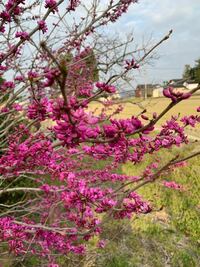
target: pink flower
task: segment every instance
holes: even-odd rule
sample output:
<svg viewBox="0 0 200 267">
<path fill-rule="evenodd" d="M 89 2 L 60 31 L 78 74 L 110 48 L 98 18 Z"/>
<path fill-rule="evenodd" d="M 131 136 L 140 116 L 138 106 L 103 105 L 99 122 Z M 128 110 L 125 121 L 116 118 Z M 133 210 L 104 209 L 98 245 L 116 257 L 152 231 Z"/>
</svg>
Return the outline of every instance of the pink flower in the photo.
<svg viewBox="0 0 200 267">
<path fill-rule="evenodd" d="M 116 88 L 113 86 L 109 85 L 105 83 L 103 83 L 97 82 L 96 85 L 97 88 L 108 93 L 115 93 L 116 92 Z"/>
<path fill-rule="evenodd" d="M 23 109 L 23 108 L 20 104 L 16 103 L 15 103 L 11 106 L 17 111 L 22 111 Z"/>
<path fill-rule="evenodd" d="M 56 13 L 54 12 L 58 10 L 57 7 L 57 2 L 54 0 L 45 0 L 45 8 L 47 8 L 52 9 L 52 13 Z"/>
<path fill-rule="evenodd" d="M 9 22 L 11 22 L 11 17 L 9 13 L 10 12 L 4 11 L 3 10 L 0 14 L 0 18 L 1 18 L 6 21 Z"/>
<path fill-rule="evenodd" d="M 171 181 L 164 181 L 163 184 L 165 187 L 170 188 L 177 190 L 181 190 L 183 188 L 182 185 L 175 183 L 177 182 Z"/>
<path fill-rule="evenodd" d="M 126 70 L 137 69 L 139 68 L 139 64 L 136 63 L 134 59 L 130 59 L 132 60 L 126 60 L 125 63 L 126 64 L 125 68 Z"/>
<path fill-rule="evenodd" d="M 104 240 L 100 240 L 97 245 L 99 249 L 100 248 L 104 248 L 106 245 L 106 241 Z"/>
<path fill-rule="evenodd" d="M 149 119 L 146 115 L 142 114 L 141 117 L 141 118 L 145 120 L 149 120 Z"/>
<path fill-rule="evenodd" d="M 0 109 L 0 113 L 4 113 L 9 112 L 9 108 L 5 107 L 4 107 Z"/>
<path fill-rule="evenodd" d="M 14 89 L 15 87 L 15 86 L 14 82 L 10 81 L 5 81 L 0 85 L 0 89 L 3 91 L 9 90 L 10 89 Z"/>
<path fill-rule="evenodd" d="M 69 11 L 75 11 L 76 7 L 80 4 L 80 0 L 70 0 L 70 3 L 67 9 Z"/>
<path fill-rule="evenodd" d="M 28 77 L 30 80 L 34 80 L 33 79 L 38 77 L 38 73 L 34 71 L 29 71 L 28 73 Z"/>
<path fill-rule="evenodd" d="M 35 101 L 35 99 L 28 107 L 28 113 L 27 115 L 29 119 L 37 119 L 41 121 L 45 120 L 47 118 L 48 108 L 49 103 L 47 98 L 44 98 L 39 101 Z"/>
<path fill-rule="evenodd" d="M 167 87 L 169 88 L 165 88 L 163 91 L 163 95 L 168 98 L 172 98 L 170 99 L 174 102 L 178 102 L 176 101 L 186 99 L 190 97 L 191 97 L 191 93 L 175 92 L 174 88 L 172 87 Z"/>
<path fill-rule="evenodd" d="M 40 30 L 42 30 L 43 33 L 47 32 L 48 30 L 46 23 L 44 20 L 41 20 L 37 22 Z"/>
<path fill-rule="evenodd" d="M 197 123 L 200 123 L 200 116 L 196 115 L 197 116 L 193 115 L 190 115 L 192 116 L 184 116 L 181 120 L 181 122 L 183 122 L 185 126 L 190 125 L 191 127 L 195 127 Z"/>
<path fill-rule="evenodd" d="M 5 32 L 5 26 L 1 26 L 0 28 L 0 32 L 3 33 Z"/>
<path fill-rule="evenodd" d="M 24 77 L 21 75 L 19 75 L 14 78 L 15 81 L 20 81 L 18 82 L 24 81 Z"/>
<path fill-rule="evenodd" d="M 115 136 L 119 131 L 119 130 L 116 125 L 103 125 L 104 132 L 107 137 L 111 137 L 110 138 Z"/>
<path fill-rule="evenodd" d="M 29 38 L 29 34 L 26 32 L 16 32 L 15 37 L 17 37 L 18 39 L 18 37 L 22 40 L 28 40 Z"/>
</svg>

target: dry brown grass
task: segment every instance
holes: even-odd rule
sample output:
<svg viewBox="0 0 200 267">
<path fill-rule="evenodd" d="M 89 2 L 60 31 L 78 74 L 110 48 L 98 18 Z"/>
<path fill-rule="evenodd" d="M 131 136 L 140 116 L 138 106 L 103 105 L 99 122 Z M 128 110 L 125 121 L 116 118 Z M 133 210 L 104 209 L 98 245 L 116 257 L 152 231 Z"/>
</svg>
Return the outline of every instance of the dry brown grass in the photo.
<svg viewBox="0 0 200 267">
<path fill-rule="evenodd" d="M 118 118 L 127 118 L 138 114 L 143 110 L 138 106 L 142 106 L 147 109 L 146 115 L 148 115 L 150 119 L 151 117 L 153 112 L 157 112 L 159 114 L 170 102 L 170 100 L 166 98 L 154 98 L 143 101 L 138 99 L 131 98 L 126 101 L 139 102 L 140 102 L 140 105 L 134 104 L 129 103 L 131 102 L 123 103 L 122 104 L 123 108 L 124 108 L 122 112 L 118 115 L 115 116 Z M 194 96 L 189 99 L 181 102 L 178 104 L 172 109 L 164 116 L 162 118 L 158 123 L 158 126 L 162 125 L 163 123 L 173 115 L 178 115 L 179 113 L 181 117 L 186 115 L 197 114 L 196 109 L 200 104 L 200 96 Z M 197 137 L 200 136 L 199 131 L 200 133 L 200 126 L 195 129 L 190 127 L 190 133 Z M 96 102 L 90 105 L 90 110 L 95 110 L 97 107 L 100 111 L 100 109 L 102 105 L 100 103 Z"/>
<path fill-rule="evenodd" d="M 173 115 L 180 113 L 181 117 L 182 116 L 188 115 L 196 113 L 196 107 L 200 105 L 200 96 L 194 96 L 188 100 L 182 101 L 171 110 L 162 118 L 162 122 L 170 118 L 172 114 Z M 160 113 L 170 102 L 170 100 L 166 98 L 152 98 L 141 102 L 142 105 L 143 106 L 147 109 L 147 115 L 151 115 L 154 112 Z M 142 110 L 138 105 L 134 105 L 128 102 L 129 103 L 122 103 L 124 109 L 120 115 L 117 117 L 124 118 L 130 117 L 137 114 L 141 112 Z M 90 107 L 92 110 L 101 106 L 101 104 L 97 103 L 92 103 Z M 131 98 L 130 100 L 134 102 L 140 102 L 138 99 L 135 99 Z"/>
</svg>

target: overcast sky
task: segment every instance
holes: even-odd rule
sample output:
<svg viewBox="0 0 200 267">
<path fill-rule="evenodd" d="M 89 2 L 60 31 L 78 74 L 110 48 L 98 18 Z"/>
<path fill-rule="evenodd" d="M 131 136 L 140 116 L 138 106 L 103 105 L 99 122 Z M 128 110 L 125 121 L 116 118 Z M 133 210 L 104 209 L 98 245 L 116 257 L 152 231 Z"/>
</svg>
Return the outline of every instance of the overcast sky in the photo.
<svg viewBox="0 0 200 267">
<path fill-rule="evenodd" d="M 145 68 L 146 72 L 145 78 L 137 77 L 138 82 L 159 82 L 170 79 L 181 78 L 183 70 L 185 64 L 194 64 L 195 59 L 200 58 L 200 0 L 140 0 L 138 4 L 134 4 L 129 10 L 128 14 L 118 21 L 118 29 L 124 32 L 134 28 L 134 31 L 136 41 L 140 42 L 141 38 L 146 37 L 147 40 L 152 34 L 154 40 L 158 41 L 160 39 L 171 29 L 173 29 L 173 36 L 165 43 L 161 45 L 157 52 L 160 58 L 154 62 L 154 67 L 149 66 Z"/>
</svg>

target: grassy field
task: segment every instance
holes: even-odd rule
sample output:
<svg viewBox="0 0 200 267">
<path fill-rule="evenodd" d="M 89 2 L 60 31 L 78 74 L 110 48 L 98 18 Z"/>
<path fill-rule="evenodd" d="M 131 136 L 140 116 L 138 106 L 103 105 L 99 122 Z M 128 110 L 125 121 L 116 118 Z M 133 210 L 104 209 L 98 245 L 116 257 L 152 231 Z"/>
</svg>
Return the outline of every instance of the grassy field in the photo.
<svg viewBox="0 0 200 267">
<path fill-rule="evenodd" d="M 152 203 L 154 210 L 151 214 L 139 217 L 135 216 L 132 221 L 115 222 L 110 221 L 107 226 L 107 230 L 102 237 L 109 240 L 107 248 L 98 254 L 95 260 L 94 266 L 103 267 L 103 266 L 112 267 L 200 267 L 200 226 L 200 171 L 199 158 L 194 158 L 189 162 L 188 166 L 178 169 L 168 176 L 162 178 L 168 180 L 173 180 L 183 185 L 185 191 L 181 192 L 165 188 L 159 183 L 152 184 L 140 189 L 139 193 Z M 178 114 L 182 116 L 196 113 L 196 107 L 200 105 L 200 97 L 194 97 L 187 101 L 183 101 L 162 118 L 159 123 L 158 127 L 173 115 Z M 141 103 L 146 109 L 149 116 L 155 111 L 159 113 L 169 104 L 169 100 L 164 98 L 147 100 Z M 178 153 L 185 155 L 200 148 L 200 144 L 196 143 L 188 148 L 182 146 L 181 150 L 176 149 L 164 150 L 159 153 L 161 162 L 165 162 Z M 147 156 L 142 164 L 136 166 L 130 163 L 128 163 L 122 166 L 121 172 L 130 175 L 135 175 L 140 174 L 144 167 L 155 159 Z M 128 118 L 141 112 L 140 106 L 129 103 L 123 103 L 124 109 L 121 114 L 117 115 L 118 118 Z M 200 137 L 200 128 L 197 129 L 189 128 L 188 133 L 194 137 Z M 100 108 L 99 104 L 93 104 L 90 109 Z"/>
<path fill-rule="evenodd" d="M 109 240 L 107 248 L 98 254 L 95 261 L 95 266 L 101 267 L 105 266 L 110 267 L 200 267 L 200 222 L 199 218 L 200 208 L 200 194 L 199 175 L 200 171 L 199 158 L 195 158 L 183 169 L 177 169 L 172 173 L 162 178 L 168 180 L 173 180 L 185 187 L 183 192 L 177 191 L 163 187 L 160 182 L 149 185 L 140 189 L 139 193 L 153 205 L 153 213 L 146 215 L 136 216 L 130 221 L 115 222 L 111 221 L 107 224 L 106 231 L 102 237 Z M 129 162 L 122 167 L 121 172 L 130 175 L 136 175 L 140 173 L 146 165 L 155 160 L 151 157 L 146 157 L 143 163 L 135 166 Z M 169 160 L 179 151 L 183 156 L 187 152 L 182 148 L 181 152 L 177 149 L 166 151 L 160 151 L 159 156 L 163 163 Z M 197 149 L 196 145 L 190 147 L 187 151 L 189 153 Z"/>
<path fill-rule="evenodd" d="M 171 101 L 167 98 L 150 98 L 146 100 L 142 100 L 139 98 L 130 98 L 128 99 L 122 100 L 122 105 L 124 108 L 123 112 L 118 116 L 123 117 L 121 118 L 130 117 L 136 115 L 142 111 L 142 109 L 137 105 L 139 104 L 143 107 L 147 109 L 147 114 L 151 114 L 154 112 L 161 112 Z M 163 117 L 162 122 L 167 119 L 172 115 L 180 113 L 182 116 L 187 115 L 193 114 L 196 110 L 196 107 L 200 105 L 200 95 L 198 96 L 194 96 L 187 100 L 181 102 L 177 105 Z M 92 110 L 94 108 L 100 107 L 100 103 L 93 102 L 91 105 Z M 120 105 L 120 101 L 119 99 L 119 103 Z"/>
<path fill-rule="evenodd" d="M 148 115 L 150 119 L 153 112 L 157 112 L 159 114 L 170 102 L 170 100 L 166 98 L 153 98 L 145 100 L 141 100 L 137 98 L 130 98 L 129 100 L 128 98 L 126 103 L 120 103 L 120 100 L 119 102 L 123 107 L 123 111 L 118 115 L 116 115 L 116 118 L 124 118 L 131 117 L 131 116 L 139 114 L 143 109 L 141 108 L 146 108 L 147 112 L 146 115 Z M 162 118 L 158 123 L 158 127 L 161 125 L 168 119 L 173 115 L 177 115 L 180 114 L 180 116 L 190 115 L 193 114 L 197 114 L 196 109 L 196 107 L 200 106 L 200 96 L 194 96 L 187 100 L 181 102 L 172 109 L 164 116 Z M 197 130 L 191 127 L 188 129 L 188 133 L 200 138 L 200 127 L 197 127 Z M 100 110 L 101 108 L 101 104 L 95 102 L 90 105 L 90 109 L 93 110 L 97 109 Z M 132 102 L 134 103 L 130 103 L 130 101 Z M 132 104 L 135 103 L 137 104 Z"/>
</svg>

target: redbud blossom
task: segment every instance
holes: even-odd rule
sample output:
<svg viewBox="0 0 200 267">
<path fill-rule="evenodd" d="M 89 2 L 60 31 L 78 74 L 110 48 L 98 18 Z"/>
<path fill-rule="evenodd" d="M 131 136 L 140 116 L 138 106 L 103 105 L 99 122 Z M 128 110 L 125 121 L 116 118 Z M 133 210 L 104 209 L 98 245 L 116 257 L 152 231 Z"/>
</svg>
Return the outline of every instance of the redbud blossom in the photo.
<svg viewBox="0 0 200 267">
<path fill-rule="evenodd" d="M 167 87 L 169 88 L 165 88 L 163 91 L 163 95 L 168 98 L 172 98 L 170 99 L 174 102 L 178 102 L 176 101 L 181 100 L 189 98 L 191 95 L 191 93 L 176 92 L 173 87 Z"/>
<path fill-rule="evenodd" d="M 56 4 L 57 4 L 56 0 L 45 0 L 45 8 L 52 8 L 52 13 L 56 13 L 54 12 L 58 10 Z"/>
<path fill-rule="evenodd" d="M 133 59 L 131 60 L 126 60 L 125 62 L 126 64 L 125 69 L 127 70 L 134 69 L 138 69 L 139 68 L 139 64 L 134 61 L 136 60 Z"/>
<path fill-rule="evenodd" d="M 103 83 L 97 82 L 96 85 L 97 88 L 108 93 L 115 93 L 116 92 L 116 88 L 113 86 L 109 85 L 105 83 Z"/>
<path fill-rule="evenodd" d="M 15 36 L 20 38 L 22 40 L 28 40 L 29 38 L 29 34 L 26 32 L 16 32 L 16 35 Z"/>
<path fill-rule="evenodd" d="M 80 4 L 80 0 L 71 0 L 68 2 L 70 2 L 68 7 L 67 8 L 68 11 L 75 11 L 76 7 Z"/>
<path fill-rule="evenodd" d="M 176 190 L 180 190 L 183 189 L 182 185 L 175 183 L 177 182 L 171 181 L 164 181 L 163 184 L 165 187 L 171 188 Z"/>
<path fill-rule="evenodd" d="M 43 33 L 46 33 L 48 30 L 46 23 L 44 20 L 41 20 L 37 22 L 40 30 L 42 30 Z"/>
</svg>

